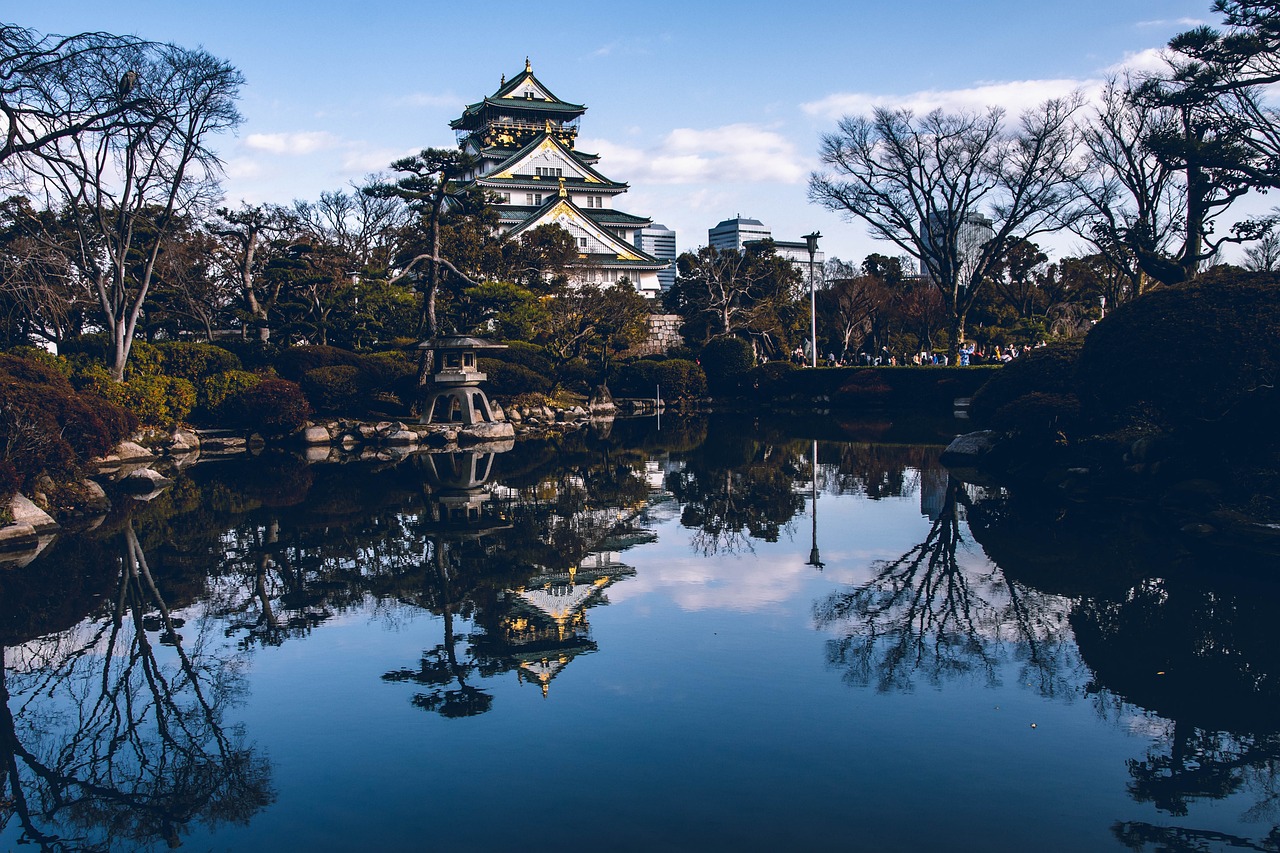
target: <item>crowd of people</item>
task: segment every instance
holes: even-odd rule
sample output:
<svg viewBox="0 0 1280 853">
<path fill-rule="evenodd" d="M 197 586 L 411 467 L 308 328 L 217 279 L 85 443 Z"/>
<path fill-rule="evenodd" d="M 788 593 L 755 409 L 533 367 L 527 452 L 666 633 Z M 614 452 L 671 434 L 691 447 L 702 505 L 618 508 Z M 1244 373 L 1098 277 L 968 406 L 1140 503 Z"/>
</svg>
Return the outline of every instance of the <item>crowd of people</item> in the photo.
<svg viewBox="0 0 1280 853">
<path fill-rule="evenodd" d="M 949 354 L 924 350 L 915 353 L 899 355 L 890 352 L 887 347 L 882 347 L 879 354 L 864 352 L 839 356 L 829 351 L 825 359 L 819 359 L 819 366 L 892 366 L 905 365 L 928 366 L 948 366 L 953 363 Z M 956 357 L 955 364 L 963 366 L 1007 363 L 1033 350 L 1030 345 L 1000 347 L 996 345 L 988 352 L 975 343 L 971 342 L 962 347 Z M 791 352 L 791 362 L 803 366 L 810 361 L 803 348 L 797 347 Z M 1042 341 L 1037 347 L 1046 345 Z"/>
</svg>

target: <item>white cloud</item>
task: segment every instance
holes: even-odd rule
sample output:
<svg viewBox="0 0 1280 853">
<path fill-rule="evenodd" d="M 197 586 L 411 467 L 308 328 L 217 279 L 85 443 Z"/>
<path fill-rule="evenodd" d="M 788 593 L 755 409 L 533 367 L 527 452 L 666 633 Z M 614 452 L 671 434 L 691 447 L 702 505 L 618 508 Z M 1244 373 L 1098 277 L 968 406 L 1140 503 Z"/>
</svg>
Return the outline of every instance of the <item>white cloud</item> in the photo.
<svg viewBox="0 0 1280 853">
<path fill-rule="evenodd" d="M 261 163 L 251 158 L 243 157 L 237 157 L 226 160 L 225 165 L 225 175 L 232 180 L 247 180 L 261 177 L 264 171 Z"/>
<path fill-rule="evenodd" d="M 245 140 L 245 146 L 250 149 L 275 154 L 302 155 L 337 147 L 340 143 L 339 138 L 326 131 L 265 134 L 249 134 Z"/>
<path fill-rule="evenodd" d="M 1121 60 L 1105 69 L 1106 73 L 1117 75 L 1127 73 L 1140 75 L 1159 72 L 1167 69 L 1166 52 L 1163 48 L 1149 48 L 1144 50 L 1135 52 L 1127 52 Z"/>
<path fill-rule="evenodd" d="M 1159 19 L 1140 21 L 1135 25 L 1141 28 L 1152 28 L 1173 26 L 1184 27 L 1195 27 L 1207 25 L 1211 22 L 1205 20 L 1189 17 L 1182 17 L 1175 19 Z"/>
<path fill-rule="evenodd" d="M 1000 106 L 1014 116 L 1049 99 L 1065 97 L 1077 91 L 1088 92 L 1097 87 L 1099 81 L 1068 78 L 1053 79 L 981 83 L 972 87 L 946 90 L 923 90 L 904 95 L 893 95 L 862 93 L 835 93 L 819 100 L 802 104 L 800 109 L 811 115 L 832 119 L 843 116 L 870 113 L 874 108 L 909 109 L 918 114 L 925 114 L 935 109 L 951 111 L 968 111 L 983 110 L 991 106 Z"/>
<path fill-rule="evenodd" d="M 413 150 L 395 150 L 387 148 L 369 148 L 360 143 L 348 143 L 342 157 L 341 168 L 344 172 L 363 174 L 387 170 L 393 161 L 417 153 Z"/>
<path fill-rule="evenodd" d="M 799 155 L 793 142 L 775 131 L 749 124 L 740 123 L 707 129 L 681 128 L 674 129 L 655 145 L 645 148 L 618 145 L 605 140 L 581 140 L 578 147 L 599 153 L 611 172 L 625 177 L 630 182 L 641 184 L 746 183 L 773 182 L 793 184 L 803 182 L 809 167 Z"/>
</svg>

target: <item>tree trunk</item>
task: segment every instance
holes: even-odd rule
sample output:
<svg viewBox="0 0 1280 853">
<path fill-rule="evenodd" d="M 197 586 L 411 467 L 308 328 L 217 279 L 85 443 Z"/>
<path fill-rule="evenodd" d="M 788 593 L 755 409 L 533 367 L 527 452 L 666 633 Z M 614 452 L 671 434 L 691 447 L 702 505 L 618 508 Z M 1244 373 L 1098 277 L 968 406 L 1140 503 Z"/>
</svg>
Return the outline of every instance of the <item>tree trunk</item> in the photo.
<svg viewBox="0 0 1280 853">
<path fill-rule="evenodd" d="M 956 312 L 952 317 L 951 338 L 949 345 L 949 352 L 952 364 L 957 364 L 961 345 L 964 343 L 964 337 L 966 312 Z"/>
</svg>

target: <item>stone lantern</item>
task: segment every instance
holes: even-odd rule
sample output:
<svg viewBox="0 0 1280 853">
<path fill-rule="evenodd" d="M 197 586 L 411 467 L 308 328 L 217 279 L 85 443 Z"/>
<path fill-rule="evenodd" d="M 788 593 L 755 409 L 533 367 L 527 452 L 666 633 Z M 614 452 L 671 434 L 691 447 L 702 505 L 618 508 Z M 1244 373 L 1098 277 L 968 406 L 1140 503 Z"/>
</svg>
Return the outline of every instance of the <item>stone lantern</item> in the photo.
<svg viewBox="0 0 1280 853">
<path fill-rule="evenodd" d="M 421 424 L 454 424 L 467 427 L 496 422 L 492 407 L 479 384 L 488 377 L 478 369 L 478 353 L 483 350 L 504 349 L 506 345 L 493 343 L 479 338 L 464 336 L 440 336 L 419 344 L 418 349 L 429 349 L 434 351 L 433 389 L 421 416 Z"/>
</svg>

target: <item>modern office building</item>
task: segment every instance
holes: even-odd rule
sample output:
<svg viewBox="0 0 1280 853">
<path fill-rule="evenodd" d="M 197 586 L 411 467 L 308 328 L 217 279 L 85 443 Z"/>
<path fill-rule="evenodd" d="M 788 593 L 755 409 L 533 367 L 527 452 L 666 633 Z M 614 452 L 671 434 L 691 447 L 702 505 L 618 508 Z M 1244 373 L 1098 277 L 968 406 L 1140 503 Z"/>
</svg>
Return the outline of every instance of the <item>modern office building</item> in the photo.
<svg viewBox="0 0 1280 853">
<path fill-rule="evenodd" d="M 674 285 L 677 273 L 675 262 L 677 257 L 677 249 L 676 232 L 661 224 L 655 224 L 635 231 L 634 246 L 661 261 L 667 261 L 669 265 L 657 273 L 662 291 L 666 292 Z"/>
<path fill-rule="evenodd" d="M 954 262 L 963 267 L 968 259 L 976 258 L 982 247 L 995 236 L 994 224 L 988 217 L 976 212 L 961 216 L 952 224 L 945 215 L 936 212 L 930 215 L 922 235 L 925 256 L 946 257 L 946 251 L 949 241 L 954 249 Z M 928 264 L 922 261 L 921 270 L 922 275 L 930 275 Z"/>
<path fill-rule="evenodd" d="M 557 224 L 569 231 L 579 246 L 579 262 L 571 279 L 576 282 L 611 283 L 626 279 L 643 294 L 655 297 L 662 290 L 658 274 L 670 265 L 638 247 L 639 232 L 653 224 L 650 218 L 622 212 L 614 202 L 629 189 L 627 184 L 610 180 L 595 168 L 600 157 L 576 150 L 575 141 L 585 106 L 562 101 L 535 77 L 527 59 L 524 70 L 509 81 L 504 77 L 495 93 L 465 108 L 462 116 L 452 122 L 460 148 L 478 158 L 478 168 L 465 179 L 499 195 L 499 231 L 512 238 L 544 224 Z"/>
<path fill-rule="evenodd" d="M 770 239 L 772 235 L 770 229 L 758 220 L 739 216 L 732 219 L 724 220 L 708 231 L 708 245 L 719 250 L 732 249 L 741 251 L 748 242 Z"/>
</svg>

